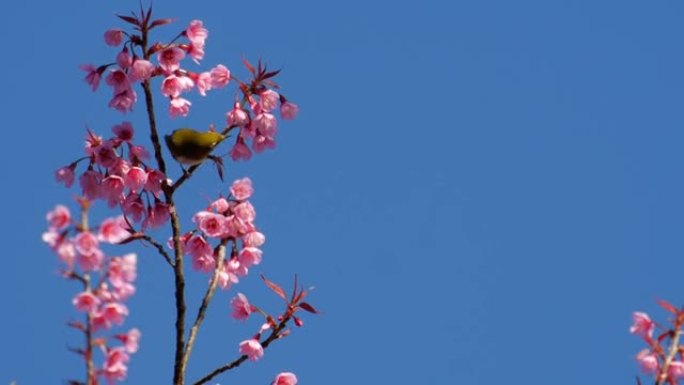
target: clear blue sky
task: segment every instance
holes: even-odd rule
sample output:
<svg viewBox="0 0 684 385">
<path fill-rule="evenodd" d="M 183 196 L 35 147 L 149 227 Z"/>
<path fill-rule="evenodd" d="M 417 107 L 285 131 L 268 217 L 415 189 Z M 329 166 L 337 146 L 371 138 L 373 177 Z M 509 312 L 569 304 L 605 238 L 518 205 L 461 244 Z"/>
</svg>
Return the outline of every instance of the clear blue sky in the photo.
<svg viewBox="0 0 684 385">
<path fill-rule="evenodd" d="M 305 318 L 306 326 L 268 349 L 263 360 L 216 379 L 219 384 L 267 384 L 279 370 L 296 371 L 302 384 L 527 384 L 633 383 L 640 341 L 627 333 L 633 309 L 665 316 L 653 302 L 659 297 L 683 304 L 684 158 L 683 150 L 684 58 L 682 47 L 684 5 L 678 1 L 537 0 L 441 1 L 303 1 L 221 2 L 200 6 L 175 0 L 156 2 L 158 16 L 178 17 L 178 28 L 195 18 L 203 19 L 210 32 L 205 66 L 223 62 L 240 75 L 240 57 L 264 58 L 283 71 L 280 81 L 288 97 L 302 106 L 299 120 L 282 126 L 278 149 L 227 170 L 228 179 L 249 175 L 255 182 L 258 223 L 268 237 L 263 264 L 256 270 L 286 284 L 296 271 L 307 285 L 317 286 L 311 299 L 325 314 Z M 70 202 L 72 193 L 53 182 L 53 170 L 80 156 L 85 124 L 104 134 L 123 117 L 107 108 L 108 90 L 92 94 L 83 82 L 79 63 L 107 61 L 112 53 L 102 42 L 102 32 L 119 24 L 112 14 L 127 12 L 137 1 L 71 1 L 6 3 L 1 25 L 4 42 L 2 109 L 4 145 L 0 157 L 3 264 L 0 384 L 54 384 L 82 373 L 81 363 L 64 348 L 81 340 L 63 324 L 75 314 L 69 303 L 78 287 L 56 276 L 57 260 L 40 239 L 45 213 L 57 203 Z M 170 384 L 172 353 L 172 275 L 152 249 L 129 247 L 140 256 L 138 289 L 127 324 L 143 330 L 141 350 L 131 361 L 128 384 Z M 258 322 L 238 323 L 229 318 L 228 300 L 233 293 L 218 295 L 189 367 L 191 380 L 236 355 L 237 343 L 251 334 Z M 162 131 L 220 121 L 231 93 L 212 94 L 184 120 L 162 119 Z M 180 198 L 184 213 L 191 213 L 223 189 L 206 168 Z M 253 275 L 237 288 L 273 310 L 277 302 Z M 190 290 L 194 303 L 205 282 L 205 277 L 191 273 Z M 142 130 L 141 104 L 129 118 Z"/>
</svg>

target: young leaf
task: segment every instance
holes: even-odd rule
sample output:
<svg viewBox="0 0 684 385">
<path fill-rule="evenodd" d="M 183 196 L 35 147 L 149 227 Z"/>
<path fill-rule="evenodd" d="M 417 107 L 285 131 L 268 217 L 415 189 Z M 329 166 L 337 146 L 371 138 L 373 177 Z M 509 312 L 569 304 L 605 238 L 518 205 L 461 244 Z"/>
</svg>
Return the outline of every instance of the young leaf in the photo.
<svg viewBox="0 0 684 385">
<path fill-rule="evenodd" d="M 317 314 L 319 313 L 314 307 L 309 304 L 305 302 L 303 302 L 298 304 L 298 306 L 302 309 L 313 314 Z"/>
<path fill-rule="evenodd" d="M 284 300 L 287 301 L 285 293 L 282 288 L 281 288 L 276 284 L 265 278 L 265 277 L 262 273 L 261 277 L 265 284 L 280 297 Z"/>
</svg>

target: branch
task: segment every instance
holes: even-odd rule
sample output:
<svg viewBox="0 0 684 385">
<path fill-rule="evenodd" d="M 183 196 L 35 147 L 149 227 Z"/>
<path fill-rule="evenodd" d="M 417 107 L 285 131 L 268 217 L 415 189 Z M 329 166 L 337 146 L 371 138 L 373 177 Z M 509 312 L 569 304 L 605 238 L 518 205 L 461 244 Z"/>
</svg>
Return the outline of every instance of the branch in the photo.
<svg viewBox="0 0 684 385">
<path fill-rule="evenodd" d="M 226 371 L 230 370 L 239 366 L 248 359 L 248 355 L 243 355 L 238 358 L 222 366 L 217 368 L 211 372 L 200 379 L 193 383 L 193 385 L 201 385 L 206 383 L 216 376 Z M 260 342 L 261 345 L 265 350 L 272 342 L 281 337 L 279 334 L 285 327 L 287 322 L 291 319 L 291 314 L 288 312 L 287 316 L 279 323 L 269 336 L 262 342 Z"/>
<path fill-rule="evenodd" d="M 175 325 L 176 331 L 176 342 L 174 364 L 174 377 L 173 381 L 174 385 L 183 385 L 185 368 L 182 364 L 184 347 L 185 319 L 186 308 L 185 299 L 185 283 L 183 269 L 183 258 L 180 242 L 180 223 L 173 199 L 173 191 L 168 183 L 164 182 L 162 185 L 171 220 L 175 262 L 173 265 L 174 270 L 176 317 Z M 150 84 L 150 79 L 143 81 L 142 86 L 145 94 L 146 106 L 150 128 L 150 136 L 159 170 L 166 176 L 166 167 L 161 148 L 161 144 L 157 130 L 153 103 L 153 99 Z M 144 59 L 150 60 L 150 53 L 148 47 L 148 25 L 146 24 L 141 27 L 142 43 L 142 47 L 144 54 Z"/>
<path fill-rule="evenodd" d="M 668 379 L 668 370 L 671 363 L 674 359 L 679 349 L 679 340 L 682 334 L 681 325 L 679 321 L 679 316 L 677 319 L 675 326 L 675 333 L 671 341 L 670 349 L 666 358 L 664 362 L 663 367 L 659 376 L 655 384 L 658 385 L 664 384 Z"/>
<path fill-rule="evenodd" d="M 216 289 L 219 275 L 221 271 L 225 258 L 226 250 L 225 246 L 229 239 L 222 240 L 221 244 L 217 247 L 218 255 L 214 272 L 209 285 L 203 299 L 197 315 L 189 335 L 188 341 L 185 347 L 182 366 L 186 367 L 199 329 L 205 317 L 206 311 Z"/>
<path fill-rule="evenodd" d="M 118 244 L 124 244 L 136 240 L 140 240 L 145 241 L 149 243 L 156 248 L 161 256 L 165 259 L 169 266 L 173 267 L 174 265 L 169 255 L 166 251 L 163 245 L 154 240 L 151 236 L 141 233 L 137 233 L 132 235 L 132 236 L 121 242 Z"/>
</svg>

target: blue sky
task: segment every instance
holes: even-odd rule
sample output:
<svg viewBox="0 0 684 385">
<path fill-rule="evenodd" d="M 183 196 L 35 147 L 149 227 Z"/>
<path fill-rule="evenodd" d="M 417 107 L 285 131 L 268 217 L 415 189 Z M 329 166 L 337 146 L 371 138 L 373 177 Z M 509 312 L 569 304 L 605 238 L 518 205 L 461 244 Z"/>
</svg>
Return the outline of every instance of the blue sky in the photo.
<svg viewBox="0 0 684 385">
<path fill-rule="evenodd" d="M 683 304 L 681 279 L 684 221 L 683 151 L 684 55 L 681 47 L 683 4 L 673 1 L 436 1 L 387 1 L 223 3 L 200 7 L 176 0 L 157 2 L 156 15 L 178 18 L 178 29 L 194 18 L 203 19 L 210 33 L 204 68 L 223 63 L 240 75 L 240 57 L 263 58 L 283 71 L 279 79 L 287 96 L 302 107 L 299 120 L 282 125 L 277 150 L 227 168 L 228 179 L 249 175 L 255 183 L 259 227 L 268 235 L 263 264 L 256 270 L 285 285 L 296 271 L 305 283 L 317 287 L 310 299 L 324 314 L 305 318 L 306 326 L 268 349 L 263 360 L 218 378 L 217 383 L 268 384 L 277 371 L 296 371 L 302 384 L 493 384 L 522 381 L 533 384 L 632 383 L 637 368 L 632 358 L 642 344 L 628 333 L 631 311 L 644 310 L 664 319 L 654 300 L 662 298 Z M 3 78 L 4 151 L 0 152 L 2 235 L 5 277 L 0 282 L 4 352 L 0 365 L 0 385 L 16 379 L 19 385 L 54 383 L 82 374 L 81 363 L 64 348 L 81 340 L 63 324 L 75 314 L 69 303 L 78 287 L 56 276 L 57 260 L 40 239 L 46 212 L 58 203 L 70 203 L 75 190 L 63 190 L 53 181 L 53 170 L 80 156 L 86 124 L 102 134 L 124 118 L 106 107 L 108 90 L 92 94 L 83 82 L 79 63 L 108 61 L 113 53 L 102 44 L 102 32 L 120 24 L 112 15 L 137 7 L 137 2 L 77 2 L 8 3 L 4 12 L 5 60 L 0 61 Z M 131 361 L 128 384 L 170 383 L 172 355 L 172 275 L 150 248 L 127 247 L 140 257 L 138 289 L 127 324 L 143 330 L 141 350 Z M 235 357 L 238 342 L 252 334 L 259 322 L 243 324 L 230 320 L 228 301 L 235 291 L 217 296 L 189 367 L 190 380 Z M 223 118 L 232 90 L 199 100 L 186 120 L 161 119 L 162 133 L 183 126 L 203 126 Z M 225 189 L 206 167 L 181 195 L 182 212 L 190 214 Z M 237 287 L 265 308 L 276 310 L 278 304 L 253 274 Z M 191 306 L 205 286 L 205 276 L 189 272 Z M 143 131 L 141 105 L 125 117 Z"/>
</svg>

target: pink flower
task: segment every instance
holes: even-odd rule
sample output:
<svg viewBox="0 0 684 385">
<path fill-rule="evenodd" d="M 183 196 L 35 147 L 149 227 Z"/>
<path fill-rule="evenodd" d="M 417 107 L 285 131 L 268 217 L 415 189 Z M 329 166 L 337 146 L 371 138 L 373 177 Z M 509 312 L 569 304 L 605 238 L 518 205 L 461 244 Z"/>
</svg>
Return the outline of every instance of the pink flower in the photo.
<svg viewBox="0 0 684 385">
<path fill-rule="evenodd" d="M 78 294 L 73 298 L 72 302 L 75 307 L 78 311 L 90 313 L 94 312 L 100 304 L 100 299 L 95 296 L 91 291 L 85 291 Z"/>
<path fill-rule="evenodd" d="M 80 69 L 88 73 L 84 79 L 87 84 L 91 87 L 92 91 L 96 91 L 99 85 L 100 80 L 102 71 L 91 64 L 85 64 L 80 66 Z"/>
<path fill-rule="evenodd" d="M 261 107 L 264 112 L 268 112 L 278 107 L 280 96 L 277 92 L 272 90 L 268 89 L 259 93 Z"/>
<path fill-rule="evenodd" d="M 104 141 L 99 145 L 92 149 L 95 156 L 95 162 L 102 167 L 109 168 L 113 167 L 119 158 L 116 152 L 113 147 L 113 143 L 110 141 Z"/>
<path fill-rule="evenodd" d="M 653 374 L 658 371 L 659 365 L 656 355 L 647 349 L 644 349 L 637 354 L 636 359 L 641 368 L 644 373 L 649 374 Z"/>
<path fill-rule="evenodd" d="M 124 31 L 117 29 L 110 29 L 105 32 L 104 37 L 105 43 L 110 46 L 118 46 L 122 43 L 125 36 Z"/>
<path fill-rule="evenodd" d="M 93 200 L 97 199 L 100 195 L 100 183 L 102 176 L 101 174 L 93 170 L 86 170 L 79 178 L 79 182 L 81 186 L 83 196 L 89 200 Z"/>
<path fill-rule="evenodd" d="M 125 334 L 120 334 L 115 337 L 122 342 L 127 353 L 132 354 L 137 352 L 139 347 L 139 341 L 141 336 L 141 332 L 136 328 L 130 330 Z"/>
<path fill-rule="evenodd" d="M 240 203 L 233 208 L 234 215 L 238 218 L 244 222 L 249 223 L 254 222 L 256 213 L 254 209 L 250 202 L 246 201 Z"/>
<path fill-rule="evenodd" d="M 143 189 L 147 182 L 147 174 L 142 168 L 135 166 L 137 167 L 131 167 L 126 174 L 124 181 L 125 186 L 129 188 L 132 192 L 137 193 Z"/>
<path fill-rule="evenodd" d="M 235 180 L 231 186 L 230 191 L 234 198 L 239 201 L 243 201 L 249 199 L 254 192 L 251 179 L 247 177 L 241 179 Z"/>
<path fill-rule="evenodd" d="M 231 305 L 233 310 L 232 317 L 239 320 L 246 320 L 254 310 L 253 306 L 249 304 L 246 296 L 242 293 L 238 293 L 231 301 Z"/>
<path fill-rule="evenodd" d="M 210 255 L 214 252 L 202 235 L 194 235 L 185 241 L 183 249 L 186 254 L 197 257 L 202 256 Z"/>
<path fill-rule="evenodd" d="M 210 254 L 206 254 L 202 255 L 192 255 L 192 266 L 194 270 L 202 272 L 210 272 L 214 270 L 216 263 L 215 258 Z"/>
<path fill-rule="evenodd" d="M 282 372 L 276 376 L 272 384 L 273 385 L 296 385 L 298 380 L 295 374 L 290 372 Z"/>
<path fill-rule="evenodd" d="M 119 93 L 129 88 L 130 88 L 130 83 L 128 78 L 126 74 L 120 69 L 115 69 L 117 70 L 112 70 L 106 78 L 106 83 L 113 88 L 115 93 Z"/>
<path fill-rule="evenodd" d="M 252 146 L 255 152 L 260 153 L 267 149 L 275 149 L 275 141 L 270 137 L 262 135 L 257 135 L 259 136 L 255 137 L 252 143 Z"/>
<path fill-rule="evenodd" d="M 56 249 L 56 252 L 61 261 L 65 263 L 70 271 L 73 267 L 74 261 L 76 257 L 76 252 L 72 242 L 64 241 L 59 244 Z"/>
<path fill-rule="evenodd" d="M 122 69 L 125 69 L 131 66 L 133 60 L 131 55 L 129 54 L 127 49 L 123 49 L 116 57 L 117 63 Z"/>
<path fill-rule="evenodd" d="M 85 272 L 96 271 L 101 269 L 104 261 L 104 255 L 102 251 L 96 248 L 92 253 L 88 254 L 84 254 L 78 253 L 76 256 L 76 261 L 79 267 Z"/>
<path fill-rule="evenodd" d="M 225 263 L 225 270 L 231 273 L 235 276 L 235 283 L 239 282 L 238 281 L 237 276 L 245 276 L 249 273 L 248 268 L 240 264 L 239 260 L 236 258 L 232 258 Z"/>
<path fill-rule="evenodd" d="M 104 318 L 105 323 L 111 326 L 113 324 L 120 325 L 124 322 L 124 318 L 128 316 L 129 312 L 127 308 L 124 304 L 116 302 L 110 302 L 103 305 L 99 313 L 100 316 Z"/>
<path fill-rule="evenodd" d="M 239 348 L 239 352 L 244 355 L 248 356 L 249 360 L 255 361 L 262 357 L 264 353 L 263 347 L 261 345 L 258 340 L 254 339 L 249 339 L 251 340 L 246 340 L 240 343 Z"/>
<path fill-rule="evenodd" d="M 129 157 L 132 162 L 137 163 L 141 160 L 145 160 L 149 159 L 149 153 L 145 147 L 140 145 L 133 145 L 129 143 Z"/>
<path fill-rule="evenodd" d="M 238 140 L 231 150 L 230 153 L 231 158 L 235 161 L 242 160 L 249 160 L 252 155 L 251 150 L 247 146 L 242 138 L 239 138 Z"/>
<path fill-rule="evenodd" d="M 654 323 L 646 313 L 640 312 L 633 312 L 633 324 L 630 328 L 630 333 L 639 335 L 645 338 L 648 337 L 649 339 L 652 335 L 655 327 Z"/>
<path fill-rule="evenodd" d="M 680 361 L 672 361 L 669 365 L 667 370 L 667 374 L 668 378 L 678 381 L 684 378 L 684 362 Z"/>
<path fill-rule="evenodd" d="M 129 227 L 123 216 L 117 216 L 119 217 L 107 218 L 102 222 L 99 229 L 98 240 L 112 244 L 116 244 L 128 238 L 131 235 L 128 231 Z"/>
<path fill-rule="evenodd" d="M 126 364 L 130 359 L 128 354 L 120 347 L 107 350 L 107 356 L 103 365 L 102 374 L 110 383 L 117 381 L 121 381 L 125 379 L 127 375 L 127 368 Z"/>
<path fill-rule="evenodd" d="M 157 58 L 161 66 L 167 73 L 171 73 L 176 70 L 180 68 L 179 64 L 181 60 L 185 57 L 185 53 L 181 48 L 175 47 L 170 47 L 159 52 Z"/>
<path fill-rule="evenodd" d="M 219 64 L 210 71 L 211 80 L 213 88 L 221 88 L 226 86 L 230 82 L 231 74 L 229 70 L 223 64 Z"/>
<path fill-rule="evenodd" d="M 114 287 L 113 299 L 120 301 L 124 301 L 128 298 L 135 294 L 136 289 L 134 285 L 130 283 L 121 281 L 116 283 L 118 284 Z"/>
<path fill-rule="evenodd" d="M 160 171 L 156 169 L 152 169 L 148 171 L 147 180 L 145 187 L 146 191 L 147 190 L 158 198 L 162 190 L 161 186 L 163 181 L 166 181 L 166 176 Z"/>
<path fill-rule="evenodd" d="M 280 111 L 281 117 L 286 120 L 290 120 L 295 119 L 299 111 L 299 109 L 297 105 L 289 102 L 285 102 L 281 104 Z"/>
<path fill-rule="evenodd" d="M 188 115 L 191 102 L 183 98 L 173 98 L 170 102 L 169 112 L 172 117 L 182 116 L 184 117 Z"/>
<path fill-rule="evenodd" d="M 229 202 L 224 198 L 219 198 L 210 204 L 209 208 L 213 210 L 218 213 L 222 213 L 221 214 L 225 213 L 229 210 L 230 206 Z"/>
<path fill-rule="evenodd" d="M 91 254 L 98 250 L 99 243 L 96 236 L 90 232 L 86 231 L 78 234 L 74 239 L 74 244 L 77 252 L 86 255 Z"/>
<path fill-rule="evenodd" d="M 110 207 L 113 207 L 120 203 L 123 199 L 123 194 L 125 187 L 124 181 L 122 177 L 117 175 L 110 175 L 102 181 L 102 185 L 101 192 L 104 199 L 107 199 Z"/>
<path fill-rule="evenodd" d="M 47 216 L 47 220 L 49 224 L 49 228 L 52 230 L 60 230 L 68 226 L 71 220 L 70 211 L 66 206 L 62 205 L 57 205 L 52 211 L 48 212 Z"/>
<path fill-rule="evenodd" d="M 208 31 L 204 28 L 202 20 L 192 20 L 189 24 L 188 28 L 185 30 L 185 34 L 190 41 L 202 44 L 204 44 L 208 36 Z"/>
<path fill-rule="evenodd" d="M 170 214 L 169 213 L 168 205 L 160 201 L 157 201 L 153 208 L 148 209 L 147 217 L 145 219 L 142 226 L 145 228 L 149 226 L 151 228 L 157 228 L 167 222 L 169 219 Z"/>
<path fill-rule="evenodd" d="M 254 265 L 258 265 L 262 260 L 262 254 L 263 252 L 259 249 L 255 247 L 244 247 L 239 253 L 238 257 L 240 264 L 247 268 L 249 268 Z"/>
<path fill-rule="evenodd" d="M 108 105 L 109 107 L 117 110 L 123 113 L 133 110 L 133 106 L 137 100 L 137 94 L 132 88 L 128 88 L 118 93 L 116 93 L 110 101 Z"/>
<path fill-rule="evenodd" d="M 257 231 L 253 231 L 246 234 L 242 237 L 242 241 L 245 247 L 258 247 L 262 246 L 265 242 L 265 236 L 261 233 Z"/>
<path fill-rule="evenodd" d="M 112 132 L 121 140 L 125 142 L 131 141 L 134 135 L 134 129 L 131 123 L 127 121 L 125 121 L 120 124 L 116 125 L 112 127 Z"/>
<path fill-rule="evenodd" d="M 206 96 L 206 91 L 208 91 L 212 89 L 212 81 L 210 72 L 204 72 L 200 73 L 197 79 L 196 83 L 198 91 L 202 96 Z"/>
<path fill-rule="evenodd" d="M 235 103 L 233 109 L 227 113 L 227 124 L 230 126 L 242 126 L 246 125 L 249 121 L 249 116 L 247 112 L 240 107 L 239 103 Z"/>
<path fill-rule="evenodd" d="M 126 197 L 122 203 L 122 210 L 127 216 L 132 217 L 133 222 L 140 222 L 145 214 L 145 207 L 141 198 L 138 194 L 131 193 Z"/>
<path fill-rule="evenodd" d="M 74 181 L 74 168 L 67 166 L 59 169 L 55 172 L 55 177 L 57 182 L 62 183 L 68 188 L 72 186 Z"/>
<path fill-rule="evenodd" d="M 129 71 L 129 76 L 132 81 L 141 82 L 150 79 L 155 70 L 155 66 L 150 61 L 142 59 L 135 59 Z"/>
<path fill-rule="evenodd" d="M 252 123 L 254 126 L 253 128 L 263 135 L 269 138 L 274 138 L 277 132 L 277 121 L 274 115 L 267 113 L 261 113 L 256 116 Z"/>
<path fill-rule="evenodd" d="M 114 286 L 116 286 L 118 282 L 127 282 L 129 283 L 134 282 L 137 277 L 137 255 L 134 253 L 129 253 L 120 257 L 115 257 L 111 259 L 108 273 L 108 277 Z"/>
<path fill-rule="evenodd" d="M 173 74 L 168 76 L 163 80 L 161 88 L 163 95 L 173 98 L 177 98 L 181 93 L 192 88 L 194 86 L 194 82 L 189 77 L 183 76 L 179 77 Z"/>
<path fill-rule="evenodd" d="M 218 277 L 218 285 L 221 289 L 225 290 L 230 288 L 234 284 L 238 283 L 239 279 L 235 272 L 231 268 L 229 264 L 225 263 L 224 264 L 219 272 Z"/>
<path fill-rule="evenodd" d="M 226 217 L 220 214 L 213 213 L 208 211 L 202 211 L 195 214 L 193 218 L 193 222 L 195 222 L 200 230 L 204 232 L 208 237 L 214 237 L 219 238 L 225 235 L 226 222 Z"/>
<path fill-rule="evenodd" d="M 188 51 L 188 55 L 192 58 L 195 63 L 199 64 L 199 61 L 203 59 L 205 54 L 204 47 L 205 49 L 205 47 L 204 43 L 191 42 L 187 49 Z"/>
</svg>

